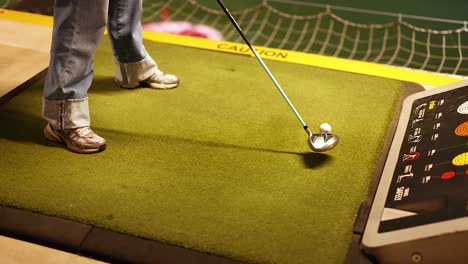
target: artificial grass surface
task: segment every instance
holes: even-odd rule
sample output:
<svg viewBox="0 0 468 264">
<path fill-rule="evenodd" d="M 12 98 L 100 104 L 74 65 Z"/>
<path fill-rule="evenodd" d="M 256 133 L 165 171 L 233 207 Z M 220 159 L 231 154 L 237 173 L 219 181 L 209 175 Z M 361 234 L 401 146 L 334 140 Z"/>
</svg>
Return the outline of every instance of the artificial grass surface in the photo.
<svg viewBox="0 0 468 264">
<path fill-rule="evenodd" d="M 27 209 L 67 218 L 105 228 L 255 263 L 342 263 L 350 241 L 354 219 L 360 203 L 364 198 L 390 122 L 404 85 L 398 81 L 270 61 L 266 62 L 313 131 L 318 131 L 319 123 L 328 122 L 341 137 L 341 145 L 326 154 L 310 153 L 306 141 L 308 137 L 255 58 L 146 42 L 146 47 L 165 71 L 180 75 L 181 87 L 166 91 L 146 89 L 122 90 L 113 83 L 114 66 L 109 42 L 106 38 L 98 49 L 95 59 L 95 80 L 89 93 L 93 129 L 108 140 L 108 150 L 94 155 L 80 155 L 72 153 L 43 139 L 42 128 L 45 123 L 41 118 L 41 82 L 0 107 L 0 169 L 0 204 Z"/>
</svg>

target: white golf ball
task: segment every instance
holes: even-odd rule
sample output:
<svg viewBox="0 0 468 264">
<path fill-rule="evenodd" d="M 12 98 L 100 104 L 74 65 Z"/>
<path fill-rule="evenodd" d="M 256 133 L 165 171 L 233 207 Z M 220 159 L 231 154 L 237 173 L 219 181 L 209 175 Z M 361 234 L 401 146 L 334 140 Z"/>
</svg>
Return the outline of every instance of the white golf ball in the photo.
<svg viewBox="0 0 468 264">
<path fill-rule="evenodd" d="M 323 133 L 327 133 L 331 131 L 331 126 L 327 123 L 322 123 L 320 126 L 320 131 Z"/>
</svg>

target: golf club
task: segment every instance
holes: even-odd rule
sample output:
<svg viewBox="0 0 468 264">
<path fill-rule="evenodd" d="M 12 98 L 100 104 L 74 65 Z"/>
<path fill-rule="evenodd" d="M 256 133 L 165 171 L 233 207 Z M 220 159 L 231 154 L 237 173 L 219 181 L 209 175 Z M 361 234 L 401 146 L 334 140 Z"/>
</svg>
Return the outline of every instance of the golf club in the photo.
<svg viewBox="0 0 468 264">
<path fill-rule="evenodd" d="M 323 152 L 329 150 L 333 148 L 337 145 L 339 141 L 339 137 L 334 133 L 330 133 L 331 129 L 330 125 L 326 123 L 320 124 L 320 134 L 313 134 L 291 102 L 269 69 L 259 55 L 256 50 L 251 44 L 242 31 L 240 27 L 234 18 L 229 11 L 225 6 L 221 0 L 217 0 L 219 4 L 243 39 L 253 53 L 275 85 L 278 90 L 286 101 L 302 125 L 304 129 L 308 135 L 308 144 L 310 148 L 314 151 L 319 152 Z"/>
</svg>

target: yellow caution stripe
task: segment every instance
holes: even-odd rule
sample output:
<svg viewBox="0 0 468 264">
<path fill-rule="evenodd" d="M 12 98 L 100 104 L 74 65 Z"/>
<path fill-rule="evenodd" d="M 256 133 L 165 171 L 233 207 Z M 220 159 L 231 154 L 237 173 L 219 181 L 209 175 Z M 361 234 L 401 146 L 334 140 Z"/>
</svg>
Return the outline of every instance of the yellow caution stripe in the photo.
<svg viewBox="0 0 468 264">
<path fill-rule="evenodd" d="M 462 77 L 441 74 L 380 64 L 321 55 L 278 49 L 263 47 L 255 47 L 262 58 L 286 62 L 325 68 L 342 71 L 394 79 L 427 85 L 436 86 L 441 86 L 457 82 L 462 81 Z M 143 38 L 157 42 L 216 51 L 253 56 L 247 45 L 243 44 L 225 41 L 217 41 L 201 38 L 154 32 L 144 31 Z M 0 9 L 0 19 L 10 20 L 19 22 L 52 27 L 53 23 L 53 17 L 42 15 L 4 9 Z"/>
<path fill-rule="evenodd" d="M 457 82 L 462 81 L 462 77 L 433 73 L 429 72 L 403 68 L 394 66 L 340 58 L 300 52 L 256 46 L 255 48 L 262 58 L 286 62 L 302 64 L 306 65 L 362 74 L 400 80 L 434 86 L 441 86 Z M 208 39 L 145 31 L 143 35 L 145 39 L 168 44 L 180 45 L 188 47 L 204 49 L 238 54 L 254 56 L 247 45 L 233 42 L 208 40 Z"/>
</svg>

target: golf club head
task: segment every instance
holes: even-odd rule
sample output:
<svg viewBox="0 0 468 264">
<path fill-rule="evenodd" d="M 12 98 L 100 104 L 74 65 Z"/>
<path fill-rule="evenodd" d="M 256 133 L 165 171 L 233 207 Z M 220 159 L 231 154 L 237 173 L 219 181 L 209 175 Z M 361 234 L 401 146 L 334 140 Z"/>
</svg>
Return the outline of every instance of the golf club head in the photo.
<svg viewBox="0 0 468 264">
<path fill-rule="evenodd" d="M 327 151 L 332 149 L 338 144 L 339 140 L 339 136 L 333 133 L 327 133 L 315 134 L 311 133 L 309 138 L 308 141 L 309 147 L 315 152 L 322 152 Z"/>
</svg>

